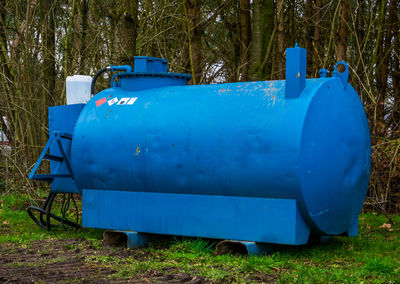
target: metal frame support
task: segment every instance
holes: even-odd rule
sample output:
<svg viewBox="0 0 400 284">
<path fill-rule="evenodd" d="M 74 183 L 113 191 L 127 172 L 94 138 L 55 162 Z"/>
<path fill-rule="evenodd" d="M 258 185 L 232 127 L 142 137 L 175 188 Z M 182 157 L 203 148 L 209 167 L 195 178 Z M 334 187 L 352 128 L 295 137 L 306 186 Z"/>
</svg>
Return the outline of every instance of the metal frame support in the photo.
<svg viewBox="0 0 400 284">
<path fill-rule="evenodd" d="M 40 180 L 50 182 L 57 178 L 73 178 L 72 170 L 69 159 L 64 148 L 62 144 L 62 139 L 72 140 L 72 135 L 64 132 L 55 131 L 50 134 L 49 139 L 46 144 L 44 148 L 35 165 L 31 171 L 29 175 L 30 179 Z M 36 172 L 43 160 L 46 160 L 58 162 L 58 165 L 54 173 L 46 174 L 36 174 Z M 50 147 L 55 140 L 57 144 L 62 157 L 48 154 L 47 153 Z M 70 173 L 59 173 L 60 168 L 64 162 L 69 172 Z"/>
<path fill-rule="evenodd" d="M 136 232 L 126 231 L 122 231 L 106 230 L 103 234 L 103 239 L 105 244 L 111 246 L 125 246 L 126 244 L 126 247 L 131 249 L 144 247 L 148 244 L 149 240 L 148 236 L 144 234 Z"/>
<path fill-rule="evenodd" d="M 224 240 L 218 243 L 216 247 L 216 251 L 217 255 L 229 253 L 233 253 L 249 255 L 266 255 L 271 254 L 276 251 L 277 245 L 268 244 L 245 241 Z"/>
</svg>

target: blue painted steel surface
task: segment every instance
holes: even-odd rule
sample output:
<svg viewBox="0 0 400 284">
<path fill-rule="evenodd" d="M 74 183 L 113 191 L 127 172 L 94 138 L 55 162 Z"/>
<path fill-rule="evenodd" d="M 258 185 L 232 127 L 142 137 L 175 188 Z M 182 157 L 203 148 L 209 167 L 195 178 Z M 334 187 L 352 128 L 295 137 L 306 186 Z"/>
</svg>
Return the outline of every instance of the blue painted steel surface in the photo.
<svg viewBox="0 0 400 284">
<path fill-rule="evenodd" d="M 133 248 L 137 247 L 137 248 L 146 246 L 148 241 L 146 236 L 143 234 L 142 234 L 135 232 L 124 232 L 125 235 L 126 233 L 127 239 L 127 245 L 129 248 Z"/>
<path fill-rule="evenodd" d="M 49 133 L 56 131 L 70 134 L 72 136 L 75 124 L 85 104 L 76 104 L 72 105 L 58 106 L 53 107 L 49 107 Z M 51 188 L 52 192 L 69 193 L 81 193 L 81 190 L 76 186 L 75 181 L 71 178 L 59 178 L 52 181 Z M 63 146 L 66 150 L 67 157 L 71 156 L 70 155 L 71 149 L 71 142 L 66 140 L 62 140 Z M 59 147 L 54 145 L 50 147 L 50 154 L 55 155 L 60 155 Z M 55 168 L 57 164 L 51 161 L 50 164 L 50 172 L 53 173 L 55 172 Z M 65 163 L 61 167 L 61 172 L 68 172 Z"/>
<path fill-rule="evenodd" d="M 300 245 L 307 243 L 310 230 L 301 215 L 296 205 L 296 200 L 288 199 L 255 198 L 227 196 L 160 193 L 152 193 L 125 191 L 97 190 L 83 190 L 82 201 L 83 205 L 83 227 L 90 227 L 128 231 L 199 237 L 204 237 L 216 239 L 244 240 L 257 242 Z"/>
<path fill-rule="evenodd" d="M 270 245 L 260 243 L 250 242 L 241 242 L 246 248 L 248 256 L 249 255 L 263 255 L 272 254 L 275 250 L 276 252 L 276 247 L 274 247 Z"/>
<path fill-rule="evenodd" d="M 309 233 L 324 235 L 356 234 L 358 216 L 365 198 L 370 174 L 370 137 L 367 119 L 361 102 L 355 90 L 347 81 L 348 69 L 341 73 L 335 69 L 332 77 L 327 77 L 327 70 L 322 70 L 320 79 L 305 79 L 306 50 L 297 47 L 287 50 L 287 80 L 186 86 L 190 75 L 167 73 L 165 60 L 144 57 L 136 58 L 134 72 L 120 73 L 112 77 L 112 87 L 99 93 L 82 109 L 74 130 L 71 151 L 71 166 L 77 187 L 83 191 L 83 222 L 85 226 L 163 234 L 171 234 L 275 243 L 301 244 Z M 296 227 L 300 216 L 304 226 Z M 273 220 L 285 220 L 282 224 Z"/>
<path fill-rule="evenodd" d="M 103 234 L 103 238 L 105 243 L 107 243 L 107 240 L 115 238 L 119 239 L 119 237 L 121 234 L 126 236 L 126 244 L 128 248 L 139 248 L 147 246 L 148 242 L 152 240 L 152 237 L 148 235 L 142 234 L 137 232 L 127 231 L 123 231 L 115 230 L 111 231 L 109 230 L 105 230 Z M 118 246 L 121 243 L 117 243 Z M 112 244 L 110 245 L 114 245 L 116 244 Z"/>
<path fill-rule="evenodd" d="M 134 69 L 136 73 L 143 72 L 160 73 L 164 73 L 168 72 L 167 67 L 168 60 L 164 59 L 145 56 L 136 56 L 134 62 Z"/>
<path fill-rule="evenodd" d="M 68 193 L 79 193 L 81 192 L 76 185 L 67 166 L 70 155 L 72 135 L 78 117 L 85 104 L 74 104 L 72 105 L 49 107 L 49 139 L 36 164 L 30 173 L 29 178 L 43 180 L 51 182 L 51 192 Z M 35 173 L 40 165 L 42 160 L 50 160 L 50 174 L 45 174 L 37 175 Z"/>
<path fill-rule="evenodd" d="M 286 73 L 285 96 L 287 99 L 291 98 L 295 98 L 299 96 L 306 86 L 306 66 L 307 62 L 306 49 L 299 47 L 297 42 L 295 46 L 296 47 L 287 49 L 286 56 Z"/>
</svg>

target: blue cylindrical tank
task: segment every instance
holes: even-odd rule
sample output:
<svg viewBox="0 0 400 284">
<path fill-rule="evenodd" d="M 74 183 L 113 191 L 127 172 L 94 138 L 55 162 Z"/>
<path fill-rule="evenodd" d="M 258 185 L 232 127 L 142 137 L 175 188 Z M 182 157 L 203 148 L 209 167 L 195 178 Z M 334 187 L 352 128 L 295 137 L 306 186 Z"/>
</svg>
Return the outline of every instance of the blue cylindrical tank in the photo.
<svg viewBox="0 0 400 284">
<path fill-rule="evenodd" d="M 74 129 L 71 154 L 71 161 L 75 182 L 80 189 L 87 189 L 186 194 L 296 199 L 302 214 L 314 232 L 330 235 L 342 234 L 354 223 L 361 209 L 368 187 L 370 168 L 370 138 L 367 118 L 358 95 L 351 85 L 340 76 L 325 78 L 303 80 L 294 66 L 296 76 L 285 81 L 246 82 L 210 85 L 186 86 L 187 75 L 136 69 L 134 73 L 119 73 L 113 80 L 112 87 L 97 94 L 83 109 Z"/>
</svg>

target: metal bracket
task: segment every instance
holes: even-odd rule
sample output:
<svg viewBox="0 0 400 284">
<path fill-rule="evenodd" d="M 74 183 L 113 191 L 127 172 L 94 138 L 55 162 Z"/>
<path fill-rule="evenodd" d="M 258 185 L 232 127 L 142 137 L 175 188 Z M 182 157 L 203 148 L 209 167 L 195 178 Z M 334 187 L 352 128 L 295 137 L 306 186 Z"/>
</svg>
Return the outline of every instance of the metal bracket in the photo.
<svg viewBox="0 0 400 284">
<path fill-rule="evenodd" d="M 50 134 L 49 139 L 46 144 L 44 148 L 35 165 L 31 171 L 29 175 L 30 179 L 46 181 L 51 183 L 55 178 L 73 178 L 73 175 L 69 159 L 64 148 L 62 144 L 62 139 L 72 140 L 72 135 L 64 132 L 55 131 Z M 36 174 L 36 172 L 43 160 L 53 161 L 58 163 L 55 173 L 45 174 Z M 47 154 L 50 147 L 55 140 L 57 144 L 62 157 Z M 69 172 L 70 173 L 59 173 L 60 168 L 64 162 Z"/>
<path fill-rule="evenodd" d="M 109 246 L 116 247 L 120 246 L 129 248 L 131 249 L 145 247 L 152 238 L 148 235 L 141 233 L 129 231 L 107 230 L 103 234 L 104 245 L 105 244 Z"/>
<path fill-rule="evenodd" d="M 332 72 L 332 76 L 334 77 L 338 77 L 341 81 L 344 87 L 344 90 L 346 87 L 348 82 L 349 72 L 349 68 L 347 63 L 343 61 L 340 61 L 335 64 L 334 71 Z M 343 72 L 339 72 L 337 69 L 337 68 L 339 65 L 343 65 L 345 69 Z"/>
<path fill-rule="evenodd" d="M 277 250 L 278 246 L 277 245 L 244 241 L 225 240 L 220 242 L 216 246 L 216 255 L 220 255 L 228 253 L 240 254 L 249 255 L 269 255 L 273 253 Z"/>
</svg>

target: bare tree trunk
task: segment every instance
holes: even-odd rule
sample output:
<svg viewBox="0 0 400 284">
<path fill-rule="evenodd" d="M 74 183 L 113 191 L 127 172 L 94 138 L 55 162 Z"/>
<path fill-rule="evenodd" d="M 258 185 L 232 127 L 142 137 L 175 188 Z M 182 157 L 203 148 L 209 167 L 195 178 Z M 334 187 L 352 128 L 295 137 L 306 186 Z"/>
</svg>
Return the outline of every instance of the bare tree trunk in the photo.
<svg viewBox="0 0 400 284">
<path fill-rule="evenodd" d="M 68 19 L 68 23 L 63 40 L 64 55 L 63 58 L 63 67 L 65 75 L 67 75 L 75 73 L 75 65 L 76 61 L 75 60 L 75 56 L 73 53 L 74 49 L 75 35 L 75 28 L 73 24 L 77 13 L 77 0 L 72 0 L 71 14 L 69 18 Z"/>
<path fill-rule="evenodd" d="M 362 50 L 364 45 L 365 37 L 365 15 L 366 5 L 365 0 L 358 0 L 358 7 L 356 17 L 356 44 L 355 48 L 358 55 L 356 67 L 356 72 L 360 80 L 355 82 L 355 87 L 359 95 L 362 96 L 363 92 L 362 84 L 361 84 L 365 75 L 365 71 L 363 65 L 363 54 Z"/>
<path fill-rule="evenodd" d="M 264 59 L 269 45 L 272 38 L 274 27 L 274 8 L 273 1 L 269 0 L 264 1 L 262 0 L 254 0 L 253 5 L 252 30 L 252 36 L 251 34 L 252 41 L 250 51 L 250 58 L 249 77 L 253 80 L 261 80 L 266 79 L 267 74 L 272 72 L 270 71 L 272 63 L 271 61 L 270 64 L 266 64 L 266 66 L 262 66 L 263 60 Z"/>
<path fill-rule="evenodd" d="M 119 63 L 124 64 L 133 65 L 133 57 L 136 53 L 136 46 L 137 30 L 138 22 L 137 18 L 138 16 L 138 4 L 137 0 L 123 0 L 117 7 L 120 9 L 118 14 L 120 15 L 118 30 L 120 45 L 121 45 Z"/>
<path fill-rule="evenodd" d="M 305 24 L 306 28 L 305 43 L 305 47 L 307 50 L 307 74 L 311 74 L 313 58 L 312 55 L 314 54 L 312 53 L 313 47 L 312 48 L 313 38 L 314 29 L 313 20 L 313 0 L 306 0 L 305 5 Z"/>
<path fill-rule="evenodd" d="M 308 51 L 312 54 L 312 69 L 310 70 L 314 78 L 317 74 L 317 70 L 321 67 L 322 63 L 321 55 L 321 31 L 322 11 L 323 5 L 322 0 L 315 0 L 315 5 L 314 30 L 313 45 L 312 50 Z"/>
<path fill-rule="evenodd" d="M 240 40 L 241 44 L 240 49 L 240 53 L 241 61 L 240 59 L 241 79 L 242 81 L 246 81 L 248 76 L 249 66 L 249 56 L 250 34 L 251 30 L 250 23 L 250 0 L 240 0 Z"/>
<path fill-rule="evenodd" d="M 79 54 L 80 58 L 80 72 L 85 73 L 87 70 L 86 46 L 88 25 L 88 12 L 89 10 L 88 5 L 88 1 L 90 0 L 81 0 L 80 11 L 80 50 Z"/>
<path fill-rule="evenodd" d="M 193 84 L 200 84 L 202 80 L 202 52 L 201 43 L 202 31 L 199 24 L 201 20 L 200 9 L 200 5 L 199 0 L 186 0 L 187 12 L 188 19 L 189 39 L 189 53 L 190 57 L 193 80 Z"/>
<path fill-rule="evenodd" d="M 251 38 L 252 40 L 251 44 L 250 63 L 250 79 L 254 80 L 258 79 L 257 70 L 262 60 L 263 56 L 262 50 L 263 40 L 262 41 L 263 35 L 263 30 L 261 22 L 261 10 L 262 0 L 254 0 L 253 5 L 252 28 L 252 34 Z"/>
<path fill-rule="evenodd" d="M 382 30 L 378 34 L 376 50 L 376 59 L 375 63 L 377 66 L 375 71 L 376 87 L 378 92 L 378 96 L 376 106 L 376 127 L 377 135 L 382 137 L 384 130 L 384 105 L 386 94 L 386 84 L 388 83 L 383 81 L 386 75 L 381 73 L 386 73 L 385 68 L 386 67 L 382 65 L 385 55 L 384 56 L 385 49 L 384 45 L 385 41 L 385 36 L 384 29 L 386 22 L 385 18 L 386 10 L 387 0 L 379 1 L 381 7 L 379 15 L 379 30 Z"/>
<path fill-rule="evenodd" d="M 288 46 L 286 47 L 292 46 L 296 43 L 296 39 L 295 38 L 297 33 L 296 24 L 296 19 L 295 15 L 296 9 L 296 1 L 286 1 L 286 6 L 287 4 L 286 11 L 285 15 L 287 20 L 286 22 L 285 31 L 287 36 L 286 37 L 287 42 Z"/>
<path fill-rule="evenodd" d="M 347 43 L 348 33 L 348 18 L 349 10 L 348 12 L 349 4 L 349 0 L 341 0 L 339 16 L 339 24 L 338 39 L 338 43 L 336 49 L 336 54 L 337 60 L 346 60 Z"/>
<path fill-rule="evenodd" d="M 394 56 L 393 59 L 393 70 L 392 75 L 393 85 L 393 89 L 394 104 L 392 112 L 392 124 L 393 132 L 397 132 L 399 130 L 400 126 L 400 57 L 398 56 Z M 394 50 L 400 51 L 400 23 L 397 23 L 396 32 L 394 38 L 395 42 L 394 43 Z"/>
<path fill-rule="evenodd" d="M 46 0 L 42 2 L 43 4 L 43 12 L 42 10 L 43 20 L 42 19 L 43 27 L 42 33 L 44 53 L 43 54 L 43 78 L 45 90 L 45 97 L 50 98 L 55 98 L 55 81 L 56 77 L 55 54 L 55 25 L 54 8 L 51 0 Z M 45 100 L 43 105 L 47 106 L 50 100 Z M 56 103 L 53 100 L 52 104 Z"/>
<path fill-rule="evenodd" d="M 396 12 L 397 14 L 396 5 L 396 0 L 391 0 L 387 10 L 389 14 L 387 19 L 385 19 L 382 23 L 385 28 L 384 34 L 381 38 L 379 45 L 379 59 L 377 62 L 378 66 L 376 74 L 377 78 L 376 79 L 379 96 L 381 97 L 380 103 L 381 105 L 378 109 L 378 116 L 382 130 L 384 126 L 384 118 L 385 114 L 384 107 L 384 103 L 387 96 L 388 79 L 389 71 L 389 61 L 393 37 L 395 33 L 394 30 L 394 24 L 396 20 Z M 395 87 L 393 91 L 396 91 Z"/>
<path fill-rule="evenodd" d="M 2 95 L 0 101 L 0 125 L 5 134 L 12 145 L 14 145 L 14 126 L 11 122 L 14 115 L 14 110 L 10 108 L 10 104 L 13 99 L 13 94 L 15 90 L 15 85 L 10 83 L 16 80 L 15 74 L 11 68 L 11 64 L 9 54 L 8 40 L 7 36 L 6 27 L 6 18 L 7 12 L 6 8 L 7 0 L 0 0 L 0 57 L 2 64 L 0 65 L 1 75 L 1 81 L 2 83 L 0 87 L 2 92 Z M 5 116 L 9 122 L 7 126 L 2 116 Z"/>
<path fill-rule="evenodd" d="M 285 65 L 284 55 L 285 49 L 284 42 L 285 38 L 284 37 L 285 19 L 283 4 L 284 0 L 279 0 L 277 1 L 278 13 L 278 23 L 277 44 L 277 54 L 278 58 L 277 63 L 277 77 L 279 80 L 283 80 L 285 76 L 285 71 L 284 73 Z"/>
</svg>

